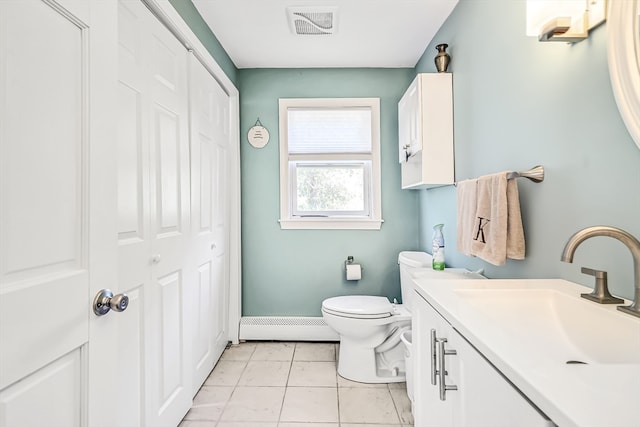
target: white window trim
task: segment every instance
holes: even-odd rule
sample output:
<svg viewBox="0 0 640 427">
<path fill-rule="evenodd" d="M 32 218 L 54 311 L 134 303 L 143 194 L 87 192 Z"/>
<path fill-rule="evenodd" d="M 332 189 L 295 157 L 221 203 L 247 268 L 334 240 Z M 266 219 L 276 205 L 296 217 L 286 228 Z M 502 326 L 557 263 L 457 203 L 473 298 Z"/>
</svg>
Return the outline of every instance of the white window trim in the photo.
<svg viewBox="0 0 640 427">
<path fill-rule="evenodd" d="M 298 99 L 279 99 L 279 138 L 280 160 L 280 218 L 279 222 L 282 229 L 346 229 L 379 230 L 383 221 L 381 213 L 381 170 L 380 147 L 380 98 L 300 98 Z M 346 218 L 334 217 L 320 217 L 292 217 L 290 213 L 290 192 L 288 140 L 288 118 L 287 109 L 297 107 L 321 107 L 341 108 L 364 107 L 371 108 L 372 118 L 371 122 L 372 128 L 371 191 L 373 199 L 371 205 L 371 217 L 353 217 Z"/>
</svg>

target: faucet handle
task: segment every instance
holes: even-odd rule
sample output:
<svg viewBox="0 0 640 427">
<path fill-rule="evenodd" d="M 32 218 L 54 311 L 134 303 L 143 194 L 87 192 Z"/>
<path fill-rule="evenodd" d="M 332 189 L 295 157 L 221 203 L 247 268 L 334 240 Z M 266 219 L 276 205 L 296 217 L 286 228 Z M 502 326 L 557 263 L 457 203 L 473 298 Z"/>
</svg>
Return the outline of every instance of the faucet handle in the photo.
<svg viewBox="0 0 640 427">
<path fill-rule="evenodd" d="M 592 293 L 586 294 L 581 294 L 582 297 L 601 304 L 620 304 L 624 303 L 624 300 L 614 297 L 609 293 L 607 281 L 607 272 L 584 267 L 581 267 L 581 273 L 594 276 L 596 280 L 595 287 Z"/>
<path fill-rule="evenodd" d="M 581 273 L 593 276 L 597 279 L 602 279 L 604 280 L 606 285 L 607 277 L 607 272 L 593 269 L 585 267 L 581 267 Z"/>
</svg>

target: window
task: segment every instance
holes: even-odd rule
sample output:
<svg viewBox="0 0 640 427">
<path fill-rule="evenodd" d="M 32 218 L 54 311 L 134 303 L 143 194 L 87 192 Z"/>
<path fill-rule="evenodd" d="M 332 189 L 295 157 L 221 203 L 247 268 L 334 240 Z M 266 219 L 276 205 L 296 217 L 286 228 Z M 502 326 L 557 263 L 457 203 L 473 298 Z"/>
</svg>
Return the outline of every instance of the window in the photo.
<svg viewBox="0 0 640 427">
<path fill-rule="evenodd" d="M 283 229 L 379 229 L 382 221 L 381 216 L 379 117 L 379 98 L 334 98 L 330 99 L 279 99 L 280 121 L 280 190 L 281 212 L 280 224 Z"/>
</svg>

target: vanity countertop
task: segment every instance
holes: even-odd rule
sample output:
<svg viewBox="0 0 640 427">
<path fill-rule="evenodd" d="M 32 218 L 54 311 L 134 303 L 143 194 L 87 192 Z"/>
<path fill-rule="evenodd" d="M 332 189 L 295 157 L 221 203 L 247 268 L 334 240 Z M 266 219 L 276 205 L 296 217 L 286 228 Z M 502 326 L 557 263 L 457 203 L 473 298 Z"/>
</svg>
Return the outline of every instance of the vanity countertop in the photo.
<svg viewBox="0 0 640 427">
<path fill-rule="evenodd" d="M 444 280 L 431 277 L 427 279 L 415 278 L 416 291 L 425 299 L 460 333 L 537 406 L 560 427 L 639 427 L 640 421 L 640 319 L 618 311 L 615 306 L 597 304 L 580 297 L 580 293 L 590 293 L 591 289 L 575 283 L 559 279 L 534 279 Z"/>
</svg>

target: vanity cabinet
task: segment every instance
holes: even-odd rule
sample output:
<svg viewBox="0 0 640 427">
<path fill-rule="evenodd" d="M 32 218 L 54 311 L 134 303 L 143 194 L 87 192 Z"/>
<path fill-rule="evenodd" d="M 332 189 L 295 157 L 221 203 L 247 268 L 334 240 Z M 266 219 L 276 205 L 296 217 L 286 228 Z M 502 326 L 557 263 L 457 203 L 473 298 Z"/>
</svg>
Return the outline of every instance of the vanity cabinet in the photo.
<svg viewBox="0 0 640 427">
<path fill-rule="evenodd" d="M 401 185 L 403 189 L 419 189 L 454 184 L 453 116 L 452 83 L 452 73 L 422 73 L 417 75 L 401 99 L 398 105 L 399 133 L 399 161 L 401 165 Z"/>
<path fill-rule="evenodd" d="M 413 306 L 414 368 L 415 387 L 414 396 L 414 415 L 416 427 L 550 427 L 555 425 L 541 413 L 497 370 L 418 293 L 414 298 Z"/>
</svg>

